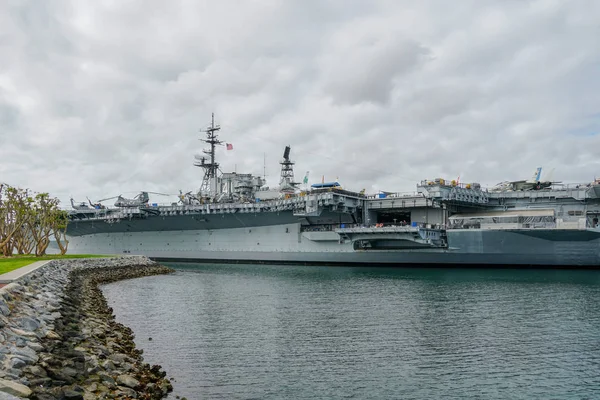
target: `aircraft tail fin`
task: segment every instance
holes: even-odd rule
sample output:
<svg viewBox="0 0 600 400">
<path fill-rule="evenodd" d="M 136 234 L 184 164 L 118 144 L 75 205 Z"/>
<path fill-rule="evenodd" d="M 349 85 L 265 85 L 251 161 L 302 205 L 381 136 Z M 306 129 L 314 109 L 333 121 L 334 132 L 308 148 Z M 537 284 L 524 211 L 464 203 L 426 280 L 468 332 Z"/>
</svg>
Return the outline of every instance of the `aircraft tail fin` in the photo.
<svg viewBox="0 0 600 400">
<path fill-rule="evenodd" d="M 542 171 L 542 167 L 538 167 L 535 172 L 531 179 L 532 179 L 532 182 L 539 182 L 540 180 L 541 175 Z"/>
</svg>

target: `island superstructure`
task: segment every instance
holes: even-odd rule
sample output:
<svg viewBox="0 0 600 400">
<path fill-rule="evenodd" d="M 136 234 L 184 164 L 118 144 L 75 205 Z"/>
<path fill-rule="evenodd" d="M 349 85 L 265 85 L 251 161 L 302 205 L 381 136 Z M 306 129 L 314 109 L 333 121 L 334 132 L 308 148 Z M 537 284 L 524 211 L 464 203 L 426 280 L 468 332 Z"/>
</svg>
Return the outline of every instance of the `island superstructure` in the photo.
<svg viewBox="0 0 600 400">
<path fill-rule="evenodd" d="M 301 190 L 294 177 L 290 146 L 286 147 L 281 162 L 281 176 L 278 189 L 267 189 L 263 178 L 252 174 L 220 173 L 216 155 L 216 146 L 222 145 L 214 119 L 206 131 L 207 157 L 197 157 L 195 164 L 204 169 L 204 177 L 198 193 L 180 193 L 179 202 L 168 205 L 150 204 L 146 191 L 140 194 L 137 201 L 120 200 L 115 207 L 70 210 L 68 232 L 70 253 L 139 254 L 162 260 L 380 265 L 416 265 L 463 266 L 488 265 L 533 266 L 600 267 L 600 181 L 585 184 L 549 184 L 539 181 L 539 175 L 528 181 L 507 182 L 493 190 L 486 190 L 476 183 L 467 184 L 442 179 L 422 180 L 413 194 L 381 193 L 371 195 L 346 190 L 336 182 L 314 184 L 310 190 Z"/>
</svg>

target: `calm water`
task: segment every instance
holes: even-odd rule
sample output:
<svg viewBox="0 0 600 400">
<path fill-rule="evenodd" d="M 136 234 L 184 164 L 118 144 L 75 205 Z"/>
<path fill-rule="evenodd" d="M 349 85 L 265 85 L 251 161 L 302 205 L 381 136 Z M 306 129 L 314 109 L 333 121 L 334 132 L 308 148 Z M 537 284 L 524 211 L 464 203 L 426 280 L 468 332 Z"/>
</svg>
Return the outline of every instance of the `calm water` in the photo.
<svg viewBox="0 0 600 400">
<path fill-rule="evenodd" d="M 415 399 L 449 398 L 600 399 L 600 271 L 560 271 L 385 269 L 328 267 L 263 266 L 170 264 L 178 270 L 174 275 L 151 277 L 119 282 L 104 287 L 104 292 L 119 321 L 134 329 L 138 346 L 144 349 L 146 362 L 161 364 L 174 379 L 175 395 L 198 399 Z"/>
</svg>

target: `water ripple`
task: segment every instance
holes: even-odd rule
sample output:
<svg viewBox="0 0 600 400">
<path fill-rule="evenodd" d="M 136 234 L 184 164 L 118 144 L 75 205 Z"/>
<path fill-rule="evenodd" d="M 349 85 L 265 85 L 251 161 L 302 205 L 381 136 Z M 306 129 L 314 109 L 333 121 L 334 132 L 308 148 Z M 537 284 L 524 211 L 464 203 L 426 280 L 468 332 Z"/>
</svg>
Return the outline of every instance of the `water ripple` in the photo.
<svg viewBox="0 0 600 400">
<path fill-rule="evenodd" d="M 177 265 L 177 272 L 169 276 L 150 277 L 114 283 L 102 288 L 118 319 L 134 329 L 138 346 L 144 349 L 146 361 L 161 364 L 175 380 L 175 395 L 196 399 L 428 399 L 432 398 L 531 399 L 567 399 L 600 398 L 600 273 L 593 271 L 444 270 L 216 265 Z"/>
</svg>

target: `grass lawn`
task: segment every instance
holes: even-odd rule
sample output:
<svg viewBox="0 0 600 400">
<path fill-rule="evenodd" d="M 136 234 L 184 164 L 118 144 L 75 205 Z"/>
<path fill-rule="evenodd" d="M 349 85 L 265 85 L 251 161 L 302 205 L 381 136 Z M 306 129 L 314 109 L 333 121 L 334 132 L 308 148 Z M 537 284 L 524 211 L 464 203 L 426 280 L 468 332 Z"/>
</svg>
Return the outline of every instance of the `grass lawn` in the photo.
<svg viewBox="0 0 600 400">
<path fill-rule="evenodd" d="M 40 257 L 36 257 L 32 255 L 16 255 L 12 257 L 0 257 L 0 274 L 3 274 L 41 260 L 63 259 L 74 258 L 82 258 L 105 257 L 111 257 L 106 255 L 70 255 L 48 255 Z"/>
</svg>

